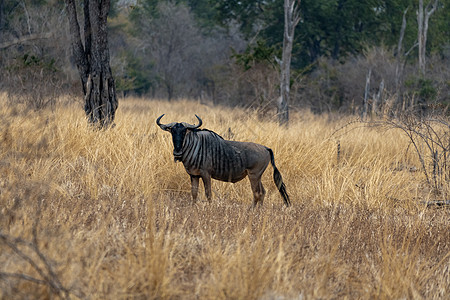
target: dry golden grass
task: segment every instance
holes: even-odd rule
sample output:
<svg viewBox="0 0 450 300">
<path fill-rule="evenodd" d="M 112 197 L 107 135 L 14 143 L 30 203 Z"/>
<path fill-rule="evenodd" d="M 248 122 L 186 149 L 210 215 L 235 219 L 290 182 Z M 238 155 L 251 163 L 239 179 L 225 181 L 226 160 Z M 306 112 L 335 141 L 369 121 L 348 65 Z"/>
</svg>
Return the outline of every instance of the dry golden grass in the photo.
<svg viewBox="0 0 450 300">
<path fill-rule="evenodd" d="M 3 96 L 0 105 L 0 299 L 42 299 L 58 297 L 97 299 L 334 299 L 338 298 L 359 299 L 441 299 L 450 295 L 450 221 L 448 209 L 427 209 L 418 202 L 429 198 L 422 173 L 410 171 L 421 167 L 413 152 L 407 151 L 408 141 L 398 130 L 382 131 L 366 127 L 356 128 L 340 136 L 331 134 L 349 121 L 302 112 L 293 113 L 290 129 L 282 129 L 274 122 L 258 120 L 254 113 L 228 108 L 207 106 L 194 101 L 167 102 L 130 99 L 121 101 L 116 120 L 116 128 L 105 131 L 94 131 L 87 126 L 80 104 L 58 105 L 52 110 L 33 112 L 19 106 L 8 106 Z M 258 142 L 273 149 L 276 163 L 282 174 L 293 206 L 285 208 L 272 180 L 271 165 L 262 179 L 267 193 L 263 207 L 251 209 L 252 199 L 248 178 L 236 184 L 213 181 L 213 203 L 207 204 L 201 185 L 199 202 L 191 203 L 189 178 L 182 165 L 173 161 L 171 136 L 155 126 L 155 118 L 165 112 L 164 122 L 177 121 L 195 122 L 194 112 L 203 118 L 204 127 L 236 140 Z M 39 253 L 43 255 L 55 275 L 51 276 Z M 341 158 L 337 163 L 337 138 L 341 145 Z M 34 282 L 24 279 L 26 275 L 45 282 Z M 51 288 L 48 282 L 60 282 L 60 286 Z M 45 279 L 35 268 L 44 270 Z"/>
</svg>

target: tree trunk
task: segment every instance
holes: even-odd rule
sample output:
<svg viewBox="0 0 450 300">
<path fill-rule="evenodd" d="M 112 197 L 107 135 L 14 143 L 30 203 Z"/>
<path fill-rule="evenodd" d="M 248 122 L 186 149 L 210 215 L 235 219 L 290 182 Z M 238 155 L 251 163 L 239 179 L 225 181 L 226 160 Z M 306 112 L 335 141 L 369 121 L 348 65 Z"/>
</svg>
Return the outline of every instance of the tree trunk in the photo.
<svg viewBox="0 0 450 300">
<path fill-rule="evenodd" d="M 388 114 L 391 109 L 395 110 L 394 105 L 394 101 L 396 102 L 397 106 L 401 104 L 403 95 L 402 92 L 402 83 L 404 66 L 403 61 L 403 41 L 406 28 L 406 15 L 408 8 L 403 12 L 402 22 L 399 39 L 397 47 L 396 67 L 395 70 L 395 81 L 396 101 L 392 96 L 385 110 L 385 114 Z"/>
<path fill-rule="evenodd" d="M 370 88 L 370 81 L 372 69 L 370 67 L 367 75 L 366 78 L 366 80 L 365 89 L 363 103 L 363 108 L 361 117 L 363 121 L 366 121 L 367 117 L 368 109 L 368 100 Z"/>
<path fill-rule="evenodd" d="M 295 28 L 300 20 L 299 8 L 300 0 L 284 0 L 284 25 L 283 46 L 282 59 L 280 63 L 280 96 L 278 100 L 278 113 L 280 125 L 287 125 L 289 118 L 289 105 L 288 107 L 290 91 L 290 69 L 291 59 Z"/>
<path fill-rule="evenodd" d="M 168 96 L 168 101 L 170 102 L 173 98 L 173 88 L 172 83 L 168 81 L 167 83 L 166 81 L 166 88 Z"/>
<path fill-rule="evenodd" d="M 384 90 L 384 80 L 382 77 L 382 80 L 381 80 L 377 94 L 373 97 L 372 112 L 372 113 L 371 117 L 374 118 L 378 113 L 383 104 Z"/>
<path fill-rule="evenodd" d="M 85 104 L 84 109 L 89 123 L 97 126 L 101 128 L 105 128 L 113 124 L 116 110 L 118 106 L 118 102 L 116 94 L 115 85 L 109 62 L 109 50 L 107 36 L 107 17 L 109 12 L 110 4 L 110 0 L 84 0 L 84 44 L 82 43 L 79 23 L 78 23 L 76 6 L 74 0 L 65 0 L 68 14 L 74 58 L 80 75 L 83 89 Z"/>
<path fill-rule="evenodd" d="M 402 22 L 399 39 L 397 47 L 396 65 L 395 72 L 395 88 L 396 98 L 391 97 L 388 101 L 386 106 L 384 110 L 385 115 L 396 110 L 401 109 L 402 111 L 406 108 L 404 99 L 403 98 L 403 84 L 404 70 L 407 56 L 417 47 L 419 43 L 417 41 L 405 54 L 403 51 L 403 41 L 406 28 L 406 14 L 408 10 L 407 7 L 403 13 Z"/>
<path fill-rule="evenodd" d="M 438 0 L 430 1 L 424 10 L 423 4 L 423 0 L 419 0 L 419 7 L 417 12 L 418 32 L 419 59 L 419 68 L 422 76 L 425 76 L 426 64 L 426 47 L 428 27 L 429 20 L 430 16 L 434 13 L 437 7 Z M 432 6 L 430 9 L 430 4 Z"/>
</svg>

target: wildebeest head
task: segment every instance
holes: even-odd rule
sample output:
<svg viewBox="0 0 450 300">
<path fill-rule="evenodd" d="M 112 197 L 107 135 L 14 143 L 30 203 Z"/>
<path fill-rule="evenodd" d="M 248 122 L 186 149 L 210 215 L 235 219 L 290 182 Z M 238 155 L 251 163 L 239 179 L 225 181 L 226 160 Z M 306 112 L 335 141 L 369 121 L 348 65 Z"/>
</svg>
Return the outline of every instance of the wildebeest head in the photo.
<svg viewBox="0 0 450 300">
<path fill-rule="evenodd" d="M 167 124 L 161 124 L 160 121 L 164 114 L 157 118 L 156 122 L 159 127 L 163 130 L 171 132 L 174 147 L 173 154 L 176 160 L 181 159 L 182 155 L 182 149 L 185 137 L 188 130 L 193 130 L 199 128 L 202 124 L 201 118 L 195 115 L 199 121 L 199 125 L 194 125 L 183 122 L 180 123 L 174 122 Z"/>
</svg>

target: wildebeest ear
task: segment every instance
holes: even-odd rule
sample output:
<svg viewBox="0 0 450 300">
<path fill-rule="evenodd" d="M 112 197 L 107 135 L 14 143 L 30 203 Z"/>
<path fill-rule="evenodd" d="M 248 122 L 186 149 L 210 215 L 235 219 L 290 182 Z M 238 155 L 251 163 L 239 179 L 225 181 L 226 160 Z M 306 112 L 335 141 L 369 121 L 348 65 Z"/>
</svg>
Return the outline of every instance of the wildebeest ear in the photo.
<svg viewBox="0 0 450 300">
<path fill-rule="evenodd" d="M 201 118 L 196 115 L 195 115 L 199 122 L 199 124 L 197 125 L 193 125 L 188 123 L 182 122 L 183 127 L 184 126 L 188 129 L 193 130 L 199 128 L 202 124 L 202 122 Z"/>
<path fill-rule="evenodd" d="M 174 125 L 172 123 L 170 124 L 165 125 L 165 124 L 160 125 L 160 128 L 163 130 L 168 131 L 170 132 L 172 127 Z M 171 127 L 170 125 L 172 125 Z"/>
</svg>

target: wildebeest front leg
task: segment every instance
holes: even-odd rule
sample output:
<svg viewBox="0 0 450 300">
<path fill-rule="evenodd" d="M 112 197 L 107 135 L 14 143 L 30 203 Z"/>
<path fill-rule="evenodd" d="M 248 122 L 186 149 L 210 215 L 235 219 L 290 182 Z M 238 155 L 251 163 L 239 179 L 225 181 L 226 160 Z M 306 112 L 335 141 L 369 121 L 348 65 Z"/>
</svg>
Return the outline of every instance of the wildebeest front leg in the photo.
<svg viewBox="0 0 450 300">
<path fill-rule="evenodd" d="M 195 202 L 197 198 L 198 192 L 199 180 L 199 176 L 190 175 L 191 181 L 191 192 L 193 201 Z"/>
<path fill-rule="evenodd" d="M 208 173 L 207 175 L 203 175 L 201 176 L 204 184 L 205 191 L 206 197 L 209 202 L 211 202 L 211 177 Z"/>
<path fill-rule="evenodd" d="M 250 176 L 249 177 L 254 198 L 253 206 L 254 205 L 255 207 L 259 201 L 262 206 L 265 195 L 265 190 L 262 184 L 261 180 L 261 176 L 254 177 Z"/>
</svg>

